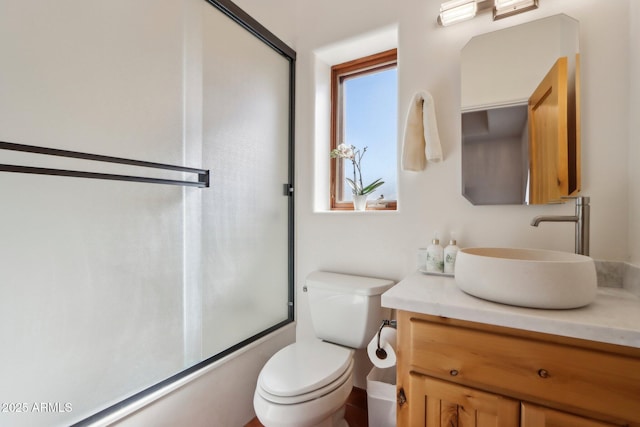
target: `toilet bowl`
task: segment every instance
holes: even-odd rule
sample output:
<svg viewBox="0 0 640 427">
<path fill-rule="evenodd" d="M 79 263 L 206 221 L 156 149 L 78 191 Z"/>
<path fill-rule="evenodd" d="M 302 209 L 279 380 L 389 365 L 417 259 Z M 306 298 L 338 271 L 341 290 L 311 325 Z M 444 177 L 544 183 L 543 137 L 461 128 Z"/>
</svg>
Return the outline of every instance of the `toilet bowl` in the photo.
<svg viewBox="0 0 640 427">
<path fill-rule="evenodd" d="M 311 316 L 317 340 L 300 341 L 286 346 L 269 359 L 259 374 L 254 397 L 254 409 L 259 420 L 265 427 L 349 427 L 344 418 L 344 407 L 353 386 L 354 349 L 364 348 L 379 326 L 387 312 L 380 305 L 381 294 L 393 285 L 393 281 L 325 272 L 314 272 L 307 277 L 306 284 L 308 291 Z"/>
<path fill-rule="evenodd" d="M 344 405 L 351 391 L 353 383 L 353 350 L 333 344 L 317 341 L 295 343 L 283 348 L 270 359 L 260 373 L 254 397 L 254 408 L 261 423 L 269 427 L 290 427 L 341 426 L 340 421 L 344 419 Z"/>
</svg>

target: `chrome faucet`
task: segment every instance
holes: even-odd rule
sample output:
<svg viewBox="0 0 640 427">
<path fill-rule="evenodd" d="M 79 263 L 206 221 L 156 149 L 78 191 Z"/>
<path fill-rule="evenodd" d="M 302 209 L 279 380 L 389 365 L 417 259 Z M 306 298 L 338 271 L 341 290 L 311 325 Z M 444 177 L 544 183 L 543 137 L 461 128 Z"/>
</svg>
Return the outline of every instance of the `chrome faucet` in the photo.
<svg viewBox="0 0 640 427">
<path fill-rule="evenodd" d="M 540 222 L 575 222 L 575 253 L 589 256 L 589 241 L 590 219 L 590 198 L 588 197 L 580 196 L 575 198 L 575 215 L 571 216 L 535 216 L 531 222 L 531 225 L 537 227 Z"/>
</svg>

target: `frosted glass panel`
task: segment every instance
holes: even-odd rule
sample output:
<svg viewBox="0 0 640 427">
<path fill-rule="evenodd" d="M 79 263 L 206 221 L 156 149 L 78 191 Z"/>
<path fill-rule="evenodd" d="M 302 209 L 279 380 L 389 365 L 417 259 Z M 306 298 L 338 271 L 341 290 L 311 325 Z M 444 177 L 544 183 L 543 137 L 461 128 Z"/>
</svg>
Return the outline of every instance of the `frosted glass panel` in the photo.
<svg viewBox="0 0 640 427">
<path fill-rule="evenodd" d="M 0 8 L 0 57 L 12 59 L 0 68 L 0 141 L 77 151 L 211 170 L 211 187 L 203 189 L 165 185 L 0 172 L 0 335 L 3 343 L 0 355 L 0 403 L 14 403 L 0 412 L 0 424 L 14 427 L 65 426 L 85 419 L 272 328 L 289 321 L 290 259 L 289 213 L 291 198 L 283 195 L 283 184 L 289 183 L 290 58 L 281 55 L 205 1 L 156 0 L 93 2 L 61 0 L 54 5 L 30 0 L 8 0 Z M 0 163 L 193 181 L 183 173 L 0 150 Z"/>
<path fill-rule="evenodd" d="M 289 61 L 233 22 L 219 17 L 219 11 L 209 7 L 204 17 L 203 58 L 203 136 L 203 158 L 213 172 L 213 187 L 203 194 L 202 206 L 203 307 L 203 354 L 214 354 L 275 324 L 288 318 L 287 206 L 289 197 L 283 196 L 283 184 L 288 182 L 288 133 L 289 93 L 288 80 L 281 77 L 288 75 Z M 238 53 L 244 53 L 239 64 Z"/>
<path fill-rule="evenodd" d="M 84 417 L 183 369 L 182 340 L 182 188 L 59 177 L 47 177 L 5 173 L 0 176 L 0 189 L 3 199 L 0 254 L 2 277 L 0 288 L 0 331 L 4 343 L 0 361 L 0 401 L 29 403 L 28 414 L 0 413 L 0 424 L 13 426 L 68 425 L 70 420 Z M 44 415 L 34 412 L 33 405 L 43 403 L 70 405 L 68 412 L 47 411 Z"/>
</svg>

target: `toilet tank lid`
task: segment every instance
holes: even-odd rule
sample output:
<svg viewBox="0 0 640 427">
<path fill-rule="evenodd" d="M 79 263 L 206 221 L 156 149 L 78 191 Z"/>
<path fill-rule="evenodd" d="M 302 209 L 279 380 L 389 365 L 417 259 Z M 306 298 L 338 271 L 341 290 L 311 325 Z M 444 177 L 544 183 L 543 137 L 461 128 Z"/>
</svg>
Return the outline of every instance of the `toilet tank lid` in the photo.
<svg viewBox="0 0 640 427">
<path fill-rule="evenodd" d="M 392 280 L 367 277 L 321 271 L 316 271 L 309 274 L 306 279 L 306 286 L 310 288 L 330 290 L 367 296 L 378 295 L 383 293 L 395 284 Z"/>
</svg>

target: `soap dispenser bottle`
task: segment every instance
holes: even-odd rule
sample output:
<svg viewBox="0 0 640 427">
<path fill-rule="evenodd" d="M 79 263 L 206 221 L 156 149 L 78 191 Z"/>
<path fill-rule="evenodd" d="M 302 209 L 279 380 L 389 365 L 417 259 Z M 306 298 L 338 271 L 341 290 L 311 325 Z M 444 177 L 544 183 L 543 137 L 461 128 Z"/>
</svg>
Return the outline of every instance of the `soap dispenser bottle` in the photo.
<svg viewBox="0 0 640 427">
<path fill-rule="evenodd" d="M 440 273 L 444 273 L 444 260 L 443 249 L 439 242 L 439 240 L 436 235 L 432 241 L 432 242 L 427 248 L 426 271 L 429 272 Z"/>
<path fill-rule="evenodd" d="M 454 274 L 455 264 L 456 257 L 459 250 L 455 239 L 451 239 L 448 246 L 444 250 L 444 274 Z"/>
</svg>

